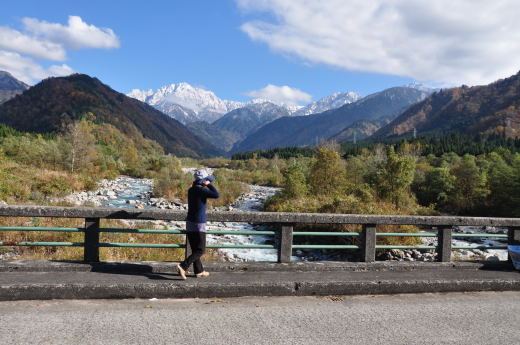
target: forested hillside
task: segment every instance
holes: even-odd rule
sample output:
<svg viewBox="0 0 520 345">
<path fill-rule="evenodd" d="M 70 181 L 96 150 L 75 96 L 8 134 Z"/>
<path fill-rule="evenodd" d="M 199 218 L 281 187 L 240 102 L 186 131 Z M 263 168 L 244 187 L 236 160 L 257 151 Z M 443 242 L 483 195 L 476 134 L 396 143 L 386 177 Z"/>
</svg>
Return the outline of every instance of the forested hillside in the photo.
<svg viewBox="0 0 520 345">
<path fill-rule="evenodd" d="M 456 132 L 470 134 L 482 133 L 487 134 L 501 134 L 513 138 L 520 135 L 520 73 L 511 77 L 497 81 L 489 85 L 469 87 L 465 86 L 442 90 L 433 94 L 420 103 L 414 105 L 389 124 L 375 133 L 374 137 L 400 136 L 412 132 L 415 128 L 418 133 L 439 133 Z"/>
<path fill-rule="evenodd" d="M 46 79 L 28 90 L 18 97 L 0 105 L 0 122 L 10 126 L 20 131 L 39 133 L 56 133 L 62 131 L 64 127 L 88 112 L 95 114 L 95 123 L 110 123 L 131 138 L 144 137 L 158 142 L 166 152 L 182 156 L 202 157 L 219 154 L 219 150 L 193 134 L 179 122 L 171 118 L 152 107 L 142 102 L 115 91 L 95 78 L 82 74 L 76 74 L 68 77 L 52 78 Z"/>
</svg>

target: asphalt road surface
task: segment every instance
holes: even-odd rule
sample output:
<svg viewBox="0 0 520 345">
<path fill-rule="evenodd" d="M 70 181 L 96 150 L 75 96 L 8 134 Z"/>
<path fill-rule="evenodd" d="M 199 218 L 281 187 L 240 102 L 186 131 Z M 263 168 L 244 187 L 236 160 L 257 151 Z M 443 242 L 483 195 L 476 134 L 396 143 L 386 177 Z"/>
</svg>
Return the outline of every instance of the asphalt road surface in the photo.
<svg viewBox="0 0 520 345">
<path fill-rule="evenodd" d="M 68 300 L 0 302 L 0 344 L 110 344 L 195 344 L 199 345 L 220 344 L 268 344 L 272 345 L 287 344 L 385 344 L 429 344 L 472 344 L 520 344 L 520 292 L 482 292 L 474 293 L 417 294 L 364 296 L 290 297 L 253 297 L 224 299 L 92 300 Z"/>
</svg>

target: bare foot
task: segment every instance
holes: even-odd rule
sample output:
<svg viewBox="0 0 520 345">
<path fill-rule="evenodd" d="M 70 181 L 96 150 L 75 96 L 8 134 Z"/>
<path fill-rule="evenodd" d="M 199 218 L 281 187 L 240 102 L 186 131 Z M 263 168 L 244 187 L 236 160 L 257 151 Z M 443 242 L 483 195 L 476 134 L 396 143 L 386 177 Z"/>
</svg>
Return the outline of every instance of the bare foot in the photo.
<svg viewBox="0 0 520 345">
<path fill-rule="evenodd" d="M 182 279 L 186 280 L 187 279 L 186 275 L 186 271 L 179 265 L 177 265 L 177 268 L 178 272 Z"/>
</svg>

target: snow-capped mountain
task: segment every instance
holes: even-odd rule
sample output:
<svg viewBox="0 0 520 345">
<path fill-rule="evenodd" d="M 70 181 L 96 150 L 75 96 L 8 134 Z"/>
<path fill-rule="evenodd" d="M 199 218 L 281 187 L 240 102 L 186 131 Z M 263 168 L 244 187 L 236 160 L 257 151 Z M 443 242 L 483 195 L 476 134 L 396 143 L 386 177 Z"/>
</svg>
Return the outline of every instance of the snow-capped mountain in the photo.
<svg viewBox="0 0 520 345">
<path fill-rule="evenodd" d="M 247 136 L 264 125 L 282 117 L 290 116 L 290 112 L 287 107 L 278 105 L 268 101 L 258 99 L 247 103 L 242 107 L 233 110 L 227 113 L 210 126 L 215 130 L 209 131 L 198 130 L 192 126 L 189 128 L 195 130 L 196 134 L 207 140 L 214 142 L 216 146 L 227 151 L 231 149 L 236 142 L 242 140 Z M 226 137 L 216 138 L 217 131 L 224 133 Z"/>
<path fill-rule="evenodd" d="M 352 103 L 360 99 L 361 97 L 360 95 L 354 92 L 337 92 L 332 94 L 310 104 L 292 113 L 293 116 L 301 116 L 319 113 L 329 110 L 338 108 L 346 104 Z"/>
<path fill-rule="evenodd" d="M 154 93 L 155 92 L 151 89 L 148 90 L 132 89 L 129 93 L 125 94 L 129 97 L 131 97 L 143 102 L 147 103 L 147 102 L 149 99 Z"/>
<path fill-rule="evenodd" d="M 149 104 L 166 114 L 178 120 L 184 124 L 203 121 L 211 124 L 235 109 L 248 108 L 242 114 L 251 112 L 250 116 L 257 117 L 258 122 L 267 123 L 263 119 L 265 115 L 273 120 L 280 116 L 271 114 L 283 114 L 282 116 L 301 116 L 318 113 L 337 108 L 356 101 L 361 98 L 356 92 L 338 92 L 323 98 L 304 107 L 295 105 L 278 104 L 266 99 L 254 99 L 246 103 L 222 100 L 211 91 L 182 82 L 168 85 L 155 90 L 146 90 L 134 89 L 127 95 Z M 262 110 L 260 108 L 268 108 L 274 106 L 278 107 L 271 112 Z M 280 111 L 283 107 L 284 111 Z"/>
<path fill-rule="evenodd" d="M 426 93 L 412 88 L 402 87 L 394 87 L 367 96 L 349 104 L 344 105 L 338 108 L 315 114 L 300 116 L 281 117 L 263 126 L 249 135 L 244 139 L 234 145 L 231 152 L 252 151 L 252 150 L 294 146 L 313 145 L 321 138 L 327 140 L 338 133 L 338 129 L 344 129 L 359 120 L 371 121 L 385 118 L 394 119 L 407 108 L 426 97 Z"/>
<path fill-rule="evenodd" d="M 172 103 L 166 100 L 161 100 L 154 104 L 153 106 L 160 111 L 174 118 L 184 124 L 186 124 L 197 120 L 199 117 L 197 113 L 191 109 L 187 108 L 175 103 Z"/>
<path fill-rule="evenodd" d="M 251 110 L 255 112 L 259 111 L 255 105 L 258 104 L 268 103 L 274 105 L 272 101 L 264 99 L 254 99 L 246 103 L 226 100 L 221 99 L 211 91 L 202 88 L 196 87 L 184 82 L 176 84 L 171 84 L 160 88 L 155 91 L 151 89 L 147 90 L 134 89 L 126 95 L 151 105 L 157 109 L 185 124 L 193 122 L 206 121 L 204 122 L 212 123 L 231 111 L 240 108 L 252 106 Z M 282 107 L 287 111 L 289 115 L 302 109 L 302 106 L 284 105 L 277 104 L 278 107 Z"/>
<path fill-rule="evenodd" d="M 171 116 L 184 123 L 196 121 L 203 121 L 212 122 L 216 120 L 226 113 L 239 107 L 243 106 L 243 103 L 225 100 L 220 99 L 211 91 L 182 82 L 177 84 L 171 84 L 160 88 L 155 91 L 134 89 L 127 95 L 149 104 L 155 107 L 159 110 Z"/>
<path fill-rule="evenodd" d="M 258 104 L 264 104 L 263 108 L 271 107 L 268 105 L 264 103 L 267 103 L 271 105 L 271 106 L 274 105 L 278 107 L 281 107 L 288 111 L 289 115 L 291 115 L 297 111 L 303 109 L 304 107 L 305 106 L 297 105 L 291 105 L 284 103 L 275 102 L 271 100 L 263 98 L 255 98 L 245 103 L 244 102 L 242 107 L 250 107 L 251 109 L 255 109 L 258 111 L 262 111 L 261 108 L 263 107 L 256 107 L 253 105 Z"/>
<path fill-rule="evenodd" d="M 268 101 L 261 102 L 248 102 L 242 107 L 234 110 L 226 114 L 221 118 L 213 123 L 214 125 L 220 128 L 229 130 L 232 128 L 241 133 L 246 134 L 252 130 L 257 128 L 280 117 L 289 116 L 290 112 L 287 108 Z M 240 126 L 238 122 L 246 122 L 252 127 L 246 126 Z"/>
<path fill-rule="evenodd" d="M 413 82 L 403 86 L 406 87 L 411 88 L 430 94 L 441 90 L 439 89 L 441 88 L 436 88 L 428 85 L 416 82 Z"/>
</svg>

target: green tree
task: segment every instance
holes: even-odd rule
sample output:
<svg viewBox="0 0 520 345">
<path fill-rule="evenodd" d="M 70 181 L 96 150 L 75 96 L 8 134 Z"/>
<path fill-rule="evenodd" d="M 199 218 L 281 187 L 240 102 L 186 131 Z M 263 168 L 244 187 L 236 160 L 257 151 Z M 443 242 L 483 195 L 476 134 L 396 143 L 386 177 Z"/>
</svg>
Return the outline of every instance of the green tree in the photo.
<svg viewBox="0 0 520 345">
<path fill-rule="evenodd" d="M 490 192 L 486 187 L 486 175 L 480 171 L 476 163 L 475 156 L 466 154 L 458 164 L 452 167 L 451 172 L 455 177 L 455 183 L 452 195 L 450 197 L 450 203 L 454 211 L 460 213 L 473 214 L 484 208 L 484 203 Z"/>
<path fill-rule="evenodd" d="M 375 173 L 374 179 L 376 189 L 381 198 L 391 201 L 397 209 L 399 207 L 402 201 L 409 197 L 409 187 L 413 181 L 415 168 L 415 160 L 412 156 L 406 155 L 398 155 L 391 145 L 387 150 L 386 158 L 379 165 Z"/>
<path fill-rule="evenodd" d="M 513 174 L 513 181 L 512 186 L 510 192 L 512 202 L 514 206 L 509 215 L 520 217 L 520 154 L 516 153 L 512 159 L 512 163 L 511 163 Z"/>
<path fill-rule="evenodd" d="M 284 177 L 284 184 L 283 193 L 284 197 L 289 198 L 299 198 L 306 195 L 308 192 L 305 176 L 301 167 L 299 164 L 295 163 L 286 168 L 283 175 Z"/>
<path fill-rule="evenodd" d="M 338 191 L 342 190 L 345 184 L 345 171 L 341 164 L 340 157 L 338 153 L 325 147 L 321 147 L 317 151 L 314 162 L 311 168 L 309 176 L 310 191 L 316 195 L 332 195 L 338 193 Z"/>
<path fill-rule="evenodd" d="M 349 157 L 346 161 L 346 176 L 348 181 L 353 184 L 360 185 L 365 182 L 364 177 L 368 174 L 369 168 L 368 163 L 367 165 L 366 157 L 357 156 L 355 157 Z"/>
<path fill-rule="evenodd" d="M 516 168 L 513 161 L 513 165 L 508 165 L 504 159 L 498 154 L 494 152 L 488 155 L 488 160 L 490 164 L 488 175 L 488 185 L 490 192 L 488 198 L 490 207 L 493 211 L 494 215 L 507 216 L 520 216 L 520 207 L 518 194 L 520 196 L 520 164 Z M 520 155 L 516 155 L 520 158 Z M 517 161 L 520 163 L 520 159 Z"/>
<path fill-rule="evenodd" d="M 415 193 L 420 204 L 427 206 L 434 204 L 441 209 L 445 208 L 449 198 L 449 196 L 453 191 L 455 183 L 455 176 L 452 175 L 448 166 L 445 163 L 443 166 L 427 170 L 424 174 L 424 178 L 419 185 L 414 186 Z"/>
</svg>

